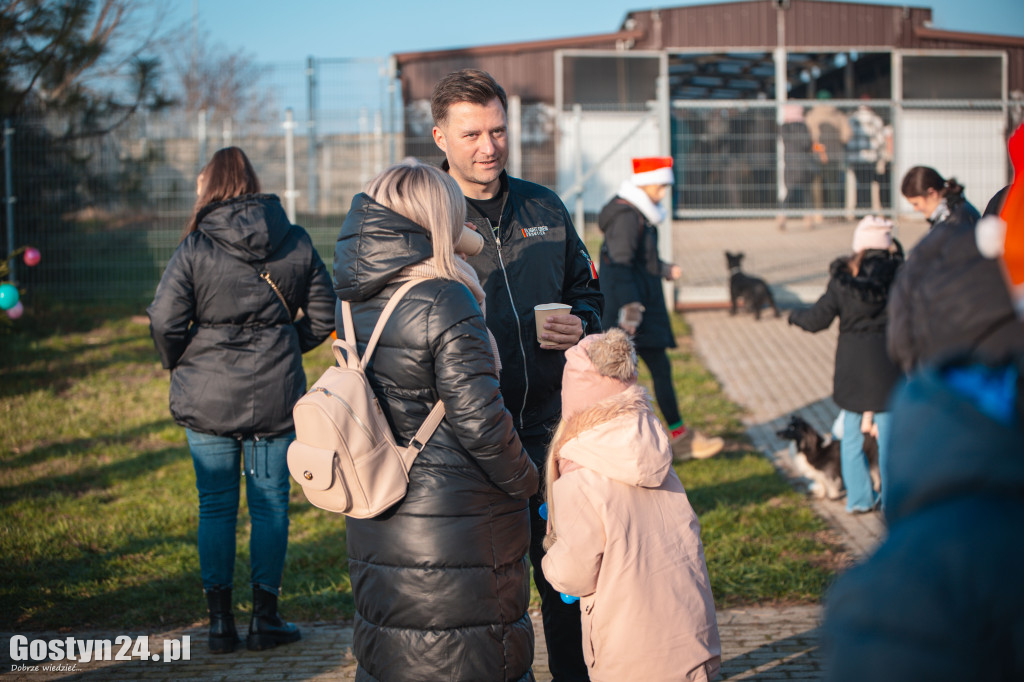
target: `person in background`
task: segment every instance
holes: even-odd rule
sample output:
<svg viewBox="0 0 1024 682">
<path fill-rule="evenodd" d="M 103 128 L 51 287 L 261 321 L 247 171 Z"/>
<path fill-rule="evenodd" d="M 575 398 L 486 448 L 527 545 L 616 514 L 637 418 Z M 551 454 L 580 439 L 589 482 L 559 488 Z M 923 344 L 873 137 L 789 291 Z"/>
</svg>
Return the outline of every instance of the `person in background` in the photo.
<svg viewBox="0 0 1024 682">
<path fill-rule="evenodd" d="M 813 150 L 813 142 L 809 129 L 804 121 L 803 107 L 798 104 L 788 104 L 783 107 L 783 120 L 779 133 L 783 144 L 784 178 L 786 192 L 777 221 L 777 227 L 781 230 L 785 229 L 786 221 L 792 210 L 805 211 L 810 208 L 810 186 L 815 176 L 815 168 L 820 165 L 818 159 Z M 805 221 L 808 228 L 812 227 L 812 216 L 805 212 Z"/>
<path fill-rule="evenodd" d="M 852 245 L 853 255 L 833 261 L 830 267 L 830 278 L 826 291 L 811 308 L 792 311 L 788 322 L 812 333 L 827 329 L 835 318 L 839 318 L 839 333 L 835 364 L 833 400 L 845 413 L 840 447 L 842 477 L 847 490 L 846 510 L 851 513 L 867 512 L 886 502 L 886 471 L 889 449 L 890 416 L 887 409 L 890 394 L 901 374 L 886 353 L 887 305 L 890 287 L 903 260 L 902 248 L 892 237 L 892 222 L 879 217 L 868 216 L 861 220 L 854 232 Z M 864 432 L 872 431 L 877 435 L 881 480 L 881 497 L 874 491 L 864 450 Z"/>
<path fill-rule="evenodd" d="M 277 608 L 288 540 L 289 475 L 285 453 L 294 436 L 291 408 L 307 388 L 301 355 L 319 345 L 333 331 L 335 299 L 328 274 L 306 231 L 290 222 L 277 196 L 260 194 L 260 182 L 244 151 L 233 146 L 217 151 L 197 177 L 197 201 L 182 240 L 164 271 L 150 307 L 151 334 L 164 367 L 171 370 L 170 409 L 175 421 L 185 428 L 195 470 L 199 502 L 198 543 L 201 575 L 210 615 L 209 645 L 212 653 L 232 652 L 240 642 L 234 623 L 232 600 L 241 464 L 251 525 L 250 556 L 253 609 L 246 644 L 254 651 L 300 640 L 300 630 L 279 618 Z"/>
<path fill-rule="evenodd" d="M 568 351 L 563 379 L 562 420 L 552 441 L 546 467 L 547 496 L 550 523 L 543 566 L 552 585 L 567 595 L 581 597 L 586 659 L 594 682 L 632 680 L 689 680 L 702 682 L 716 678 L 722 658 L 713 597 L 700 538 L 700 523 L 674 470 L 668 436 L 655 417 L 646 391 L 637 384 L 637 356 L 625 331 L 614 328 L 604 334 L 588 336 Z"/>
<path fill-rule="evenodd" d="M 969 350 L 963 357 L 917 370 L 894 396 L 892 445 L 901 454 L 890 465 L 891 494 L 885 510 L 889 536 L 870 558 L 841 575 L 827 596 L 822 630 L 827 682 L 929 680 L 1024 680 L 1024 595 L 1007 576 L 1007 568 L 1024 564 L 1024 544 L 1019 542 L 1024 513 L 1024 354 L 1017 353 L 999 362 L 973 357 Z M 1009 150 L 1017 174 L 999 216 L 978 225 L 979 249 L 1005 277 L 1002 284 L 1015 301 L 1024 302 L 1024 126 L 1010 137 Z M 1024 305 L 1019 305 L 1016 332 L 1024 336 Z"/>
<path fill-rule="evenodd" d="M 685 426 L 678 407 L 667 348 L 674 348 L 676 343 L 665 301 L 662 280 L 674 281 L 682 275 L 679 266 L 659 259 L 657 225 L 665 220 L 665 211 L 660 204 L 673 183 L 672 157 L 648 157 L 632 159 L 633 175 L 622 183 L 617 193 L 599 213 L 598 225 L 605 238 L 600 253 L 602 291 L 606 297 L 602 326 L 607 329 L 619 326 L 632 336 L 638 353 L 651 372 L 657 403 L 667 423 L 677 456 L 681 460 L 712 457 L 723 449 L 723 438 L 710 438 Z"/>
<path fill-rule="evenodd" d="M 845 190 L 845 148 L 853 134 L 847 117 L 835 106 L 831 103 L 831 93 L 825 89 L 817 93 L 818 104 L 812 107 L 805 117 L 821 167 L 818 183 L 813 187 L 815 208 L 819 210 L 838 209 L 842 207 Z"/>
<path fill-rule="evenodd" d="M 914 209 L 928 217 L 932 227 L 911 252 L 894 285 L 890 301 L 890 319 L 887 344 L 889 354 L 905 373 L 919 366 L 970 351 L 991 361 L 1001 361 L 1016 352 L 1024 351 L 1024 340 L 998 265 L 979 253 L 975 233 L 979 212 L 963 197 L 963 187 L 953 178 L 945 179 L 933 168 L 918 165 L 908 171 L 902 181 L 901 190 Z"/>
<path fill-rule="evenodd" d="M 487 301 L 486 323 L 496 339 L 502 365 L 501 392 L 527 453 L 537 465 L 542 467 L 550 437 L 559 419 L 562 368 L 565 362 L 564 352 L 585 334 L 600 331 L 603 300 L 593 263 L 558 195 L 542 186 L 509 176 L 505 171 L 508 154 L 507 96 L 503 88 L 485 71 L 466 69 L 448 74 L 436 84 L 432 94 L 433 138 L 446 157 L 441 167 L 456 181 L 466 197 L 468 221 L 485 237 L 483 252 L 468 258 L 483 285 Z M 587 680 L 587 668 L 583 658 L 578 604 L 565 604 L 545 580 L 541 563 L 545 521 L 538 515 L 543 496 L 535 495 L 530 502 L 532 531 L 530 553 L 535 582 L 540 596 L 549 666 L 555 682 Z M 535 328 L 534 305 L 560 302 L 572 306 L 568 314 L 549 316 L 542 331 Z M 545 342 L 544 348 L 537 342 L 538 330 Z"/>
<path fill-rule="evenodd" d="M 861 103 L 849 118 L 851 134 L 846 146 L 847 162 L 854 175 L 856 188 L 854 204 L 851 208 L 869 211 L 882 208 L 874 206 L 872 191 L 873 184 L 877 182 L 881 188 L 881 180 L 885 171 L 887 135 L 886 127 L 881 117 L 866 104 Z"/>
<path fill-rule="evenodd" d="M 370 383 L 399 443 L 409 443 L 438 399 L 445 404 L 445 417 L 410 467 L 408 495 L 387 513 L 368 519 L 346 519 L 349 567 L 356 610 L 352 649 L 359 663 L 356 680 L 532 680 L 533 632 L 529 611 L 529 514 L 526 500 L 538 490 L 539 473 L 523 448 L 499 390 L 496 346 L 484 323 L 483 307 L 491 308 L 473 269 L 455 254 L 454 245 L 463 229 L 466 205 L 456 181 L 435 167 L 409 161 L 390 167 L 367 182 L 365 193 L 356 195 L 338 236 L 333 263 L 338 299 L 351 302 L 355 335 L 362 355 L 383 308 L 397 288 L 410 279 L 424 278 L 400 300 L 382 333 L 370 367 Z M 345 333 L 339 317 L 337 334 Z"/>
</svg>

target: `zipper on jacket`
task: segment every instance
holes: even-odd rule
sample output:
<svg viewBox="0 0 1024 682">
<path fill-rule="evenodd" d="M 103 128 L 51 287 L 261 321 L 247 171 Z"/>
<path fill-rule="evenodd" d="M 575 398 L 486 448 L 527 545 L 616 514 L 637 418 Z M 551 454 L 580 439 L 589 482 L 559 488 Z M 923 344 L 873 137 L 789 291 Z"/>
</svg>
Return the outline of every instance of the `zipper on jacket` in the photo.
<svg viewBox="0 0 1024 682">
<path fill-rule="evenodd" d="M 502 253 L 502 242 L 500 232 L 500 217 L 498 225 L 492 227 L 496 243 L 496 249 L 505 284 L 512 306 L 520 351 L 523 363 L 523 380 L 524 384 L 523 397 L 519 413 L 519 426 L 522 427 L 524 423 L 524 412 L 529 389 L 528 368 L 528 362 L 524 345 L 521 326 L 518 315 L 518 309 L 513 294 L 511 285 L 509 281 Z M 508 198 L 508 193 L 506 195 L 499 215 L 503 215 Z M 491 221 L 485 217 L 489 226 Z"/>
</svg>

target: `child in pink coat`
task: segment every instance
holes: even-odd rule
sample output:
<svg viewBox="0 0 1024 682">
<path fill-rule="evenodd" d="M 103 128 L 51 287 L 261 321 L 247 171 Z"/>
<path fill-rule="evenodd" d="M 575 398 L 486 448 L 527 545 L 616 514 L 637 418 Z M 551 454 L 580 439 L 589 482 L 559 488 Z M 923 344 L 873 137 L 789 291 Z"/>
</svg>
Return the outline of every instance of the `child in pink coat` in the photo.
<svg viewBox="0 0 1024 682">
<path fill-rule="evenodd" d="M 637 384 L 637 357 L 628 336 L 618 328 L 604 334 L 588 336 L 566 353 L 562 395 L 562 420 L 552 440 L 547 463 L 547 495 L 549 525 L 543 569 L 550 584 L 563 593 L 580 597 L 584 654 L 592 681 L 659 680 L 707 681 L 718 677 L 721 650 L 713 599 L 700 538 L 700 525 L 672 464 L 672 454 L 667 434 L 655 416 L 647 392 Z"/>
</svg>

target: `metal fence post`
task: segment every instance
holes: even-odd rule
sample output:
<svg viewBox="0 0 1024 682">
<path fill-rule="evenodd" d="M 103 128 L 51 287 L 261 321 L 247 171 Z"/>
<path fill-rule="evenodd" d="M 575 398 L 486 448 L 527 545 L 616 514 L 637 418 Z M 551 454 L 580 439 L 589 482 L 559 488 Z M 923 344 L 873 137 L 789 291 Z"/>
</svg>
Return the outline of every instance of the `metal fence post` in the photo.
<svg viewBox="0 0 1024 682">
<path fill-rule="evenodd" d="M 11 125 L 9 119 L 5 119 L 3 128 L 4 142 L 5 186 L 6 227 L 8 252 L 12 252 L 15 248 L 14 217 L 14 204 L 16 200 L 13 193 L 11 148 L 14 130 Z M 17 284 L 15 259 L 11 258 L 9 265 L 9 276 L 12 283 Z"/>
<path fill-rule="evenodd" d="M 197 174 L 204 166 L 207 159 L 207 109 L 201 109 L 198 113 L 198 125 L 197 129 L 198 145 L 198 155 Z"/>
<path fill-rule="evenodd" d="M 523 172 L 522 139 L 522 113 L 521 98 L 517 95 L 512 95 L 508 99 L 509 151 L 508 166 L 510 175 L 521 179 Z"/>
<path fill-rule="evenodd" d="M 285 113 L 285 122 L 283 126 L 285 130 L 286 182 L 285 198 L 287 215 L 292 223 L 296 223 L 295 206 L 295 199 L 296 195 L 295 186 L 294 145 L 294 136 L 295 122 L 293 109 L 289 107 Z"/>
<path fill-rule="evenodd" d="M 663 61 L 660 74 L 657 79 L 657 121 L 659 128 L 659 154 L 672 158 L 671 113 L 671 101 L 667 68 L 667 63 Z M 673 195 L 674 187 L 670 187 L 663 200 L 663 207 L 665 211 L 665 217 L 659 230 L 658 247 L 659 253 L 664 254 L 669 263 L 674 263 L 673 242 L 674 200 Z M 663 293 L 671 311 L 675 309 L 675 283 L 670 280 L 662 280 Z M 679 177 L 677 168 L 675 177 Z"/>
<path fill-rule="evenodd" d="M 311 213 L 316 213 L 318 209 L 317 149 L 316 114 L 316 63 L 314 57 L 310 56 L 307 59 L 307 93 L 308 105 L 307 150 L 308 196 L 308 208 Z"/>
<path fill-rule="evenodd" d="M 577 102 L 573 107 L 574 153 L 574 171 L 579 190 L 576 196 L 574 220 L 579 234 L 585 239 L 585 227 L 583 162 L 582 119 L 582 106 Z"/>
<path fill-rule="evenodd" d="M 403 134 L 399 137 L 399 123 L 396 116 L 401 110 L 396 104 L 396 85 L 398 81 L 397 70 L 397 62 L 393 56 L 388 58 L 387 72 L 388 84 L 387 88 L 388 94 L 387 108 L 389 123 L 388 138 L 389 142 L 387 160 L 389 165 L 397 162 L 399 154 L 396 144 L 400 139 L 403 143 L 402 153 L 404 154 L 404 120 L 401 124 Z"/>
</svg>

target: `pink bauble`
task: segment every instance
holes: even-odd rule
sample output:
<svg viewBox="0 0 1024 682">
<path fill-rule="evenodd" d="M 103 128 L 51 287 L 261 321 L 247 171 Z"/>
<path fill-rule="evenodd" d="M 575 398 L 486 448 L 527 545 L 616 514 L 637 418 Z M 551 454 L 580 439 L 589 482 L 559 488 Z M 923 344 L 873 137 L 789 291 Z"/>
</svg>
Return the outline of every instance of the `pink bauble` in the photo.
<svg viewBox="0 0 1024 682">
<path fill-rule="evenodd" d="M 31 267 L 36 265 L 40 262 L 41 256 L 40 251 L 33 247 L 28 247 L 23 254 L 23 260 L 26 265 Z"/>
<path fill-rule="evenodd" d="M 10 319 L 17 319 L 21 317 L 24 311 L 24 307 L 21 301 L 18 301 L 15 305 L 6 311 L 6 313 Z"/>
</svg>

